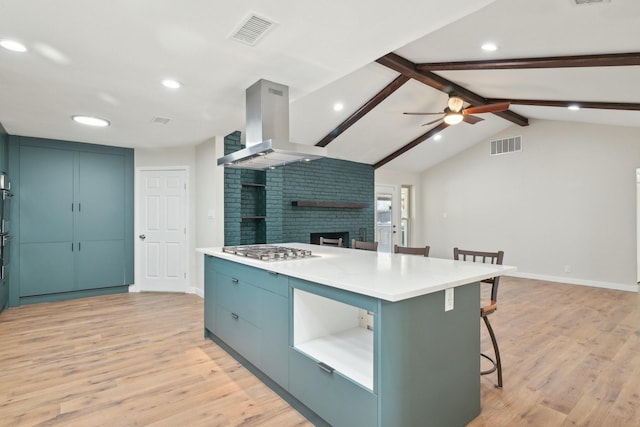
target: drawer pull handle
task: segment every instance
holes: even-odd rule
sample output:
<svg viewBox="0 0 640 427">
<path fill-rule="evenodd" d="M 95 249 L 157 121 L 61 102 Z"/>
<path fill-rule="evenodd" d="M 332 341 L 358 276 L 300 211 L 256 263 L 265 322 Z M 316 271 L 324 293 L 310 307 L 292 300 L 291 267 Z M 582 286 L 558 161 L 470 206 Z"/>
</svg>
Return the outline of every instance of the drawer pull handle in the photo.
<svg viewBox="0 0 640 427">
<path fill-rule="evenodd" d="M 319 368 L 328 373 L 331 374 L 334 372 L 334 368 L 322 362 L 318 362 L 318 364 Z"/>
<path fill-rule="evenodd" d="M 237 284 L 239 283 L 239 279 L 235 278 L 230 279 L 232 280 L 232 283 Z"/>
<path fill-rule="evenodd" d="M 279 273 L 273 271 L 269 271 L 269 274 L 272 275 L 277 276 Z"/>
<path fill-rule="evenodd" d="M 231 313 L 232 318 L 236 320 L 240 319 L 239 318 L 239 316 L 237 314 L 233 313 Z"/>
</svg>

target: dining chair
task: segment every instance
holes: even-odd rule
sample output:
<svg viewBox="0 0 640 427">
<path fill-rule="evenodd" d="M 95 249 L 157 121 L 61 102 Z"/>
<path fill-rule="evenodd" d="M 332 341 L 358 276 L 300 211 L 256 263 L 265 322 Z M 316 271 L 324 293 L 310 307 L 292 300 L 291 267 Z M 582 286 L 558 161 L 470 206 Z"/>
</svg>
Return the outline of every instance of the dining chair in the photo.
<svg viewBox="0 0 640 427">
<path fill-rule="evenodd" d="M 360 241 L 353 239 L 352 238 L 351 244 L 351 248 L 353 249 L 357 249 L 373 251 L 377 251 L 378 246 L 378 242 L 368 242 Z"/>
<path fill-rule="evenodd" d="M 332 246 L 343 247 L 343 240 L 342 238 L 338 238 L 336 239 L 320 237 L 320 245 L 328 245 Z"/>
<path fill-rule="evenodd" d="M 428 257 L 430 249 L 430 246 L 420 247 L 405 247 L 397 245 L 394 245 L 394 253 L 408 254 L 415 255 L 423 255 L 424 257 Z"/>
<path fill-rule="evenodd" d="M 490 293 L 490 298 L 489 302 L 481 300 L 481 305 L 480 314 L 485 324 L 491 339 L 495 355 L 495 359 L 481 352 L 481 356 L 488 360 L 492 363 L 492 368 L 481 371 L 481 375 L 485 375 L 497 371 L 498 382 L 496 387 L 501 389 L 503 387 L 502 366 L 499 349 L 495 334 L 490 322 L 488 316 L 497 310 L 498 289 L 500 276 L 495 277 L 483 280 L 480 282 L 491 284 Z M 499 265 L 503 263 L 504 251 L 492 252 L 488 252 L 465 250 L 460 249 L 456 247 L 454 250 L 454 259 L 458 260 L 487 263 Z"/>
</svg>

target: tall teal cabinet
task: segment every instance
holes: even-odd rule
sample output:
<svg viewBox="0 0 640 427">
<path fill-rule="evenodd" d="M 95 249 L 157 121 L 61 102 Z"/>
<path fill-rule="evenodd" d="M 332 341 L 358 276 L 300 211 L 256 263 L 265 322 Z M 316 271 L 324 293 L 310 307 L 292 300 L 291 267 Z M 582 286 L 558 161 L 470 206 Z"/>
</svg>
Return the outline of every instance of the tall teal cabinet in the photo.
<svg viewBox="0 0 640 427">
<path fill-rule="evenodd" d="M 7 169 L 7 163 L 8 135 L 0 122 L 0 172 L 6 173 Z M 0 313 L 8 306 L 9 300 L 9 282 L 8 278 L 9 268 L 5 268 L 5 274 L 0 276 Z"/>
<path fill-rule="evenodd" d="M 9 141 L 10 157 L 10 174 L 13 178 L 15 197 L 12 206 L 14 238 L 14 254 L 12 258 L 11 305 L 15 305 L 126 291 L 133 280 L 133 150 L 129 149 L 33 138 L 11 136 Z"/>
</svg>

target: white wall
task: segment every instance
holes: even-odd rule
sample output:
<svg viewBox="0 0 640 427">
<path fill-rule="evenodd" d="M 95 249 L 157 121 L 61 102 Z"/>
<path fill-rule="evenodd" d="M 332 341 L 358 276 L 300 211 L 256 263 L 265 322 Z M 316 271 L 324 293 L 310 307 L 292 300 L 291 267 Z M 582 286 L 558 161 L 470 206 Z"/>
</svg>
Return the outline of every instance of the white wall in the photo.
<svg viewBox="0 0 640 427">
<path fill-rule="evenodd" d="M 375 185 L 394 185 L 399 187 L 404 186 L 411 186 L 411 199 L 410 216 L 411 224 L 409 238 L 410 244 L 414 246 L 419 246 L 428 244 L 424 240 L 423 219 L 422 204 L 420 200 L 421 196 L 421 184 L 422 180 L 419 173 L 412 173 L 404 171 L 399 171 L 383 167 L 375 170 Z"/>
<path fill-rule="evenodd" d="M 196 209 L 196 234 L 195 247 L 224 246 L 224 167 L 217 167 L 217 158 L 224 156 L 224 137 L 216 137 L 199 145 L 195 148 L 196 162 L 196 181 L 195 185 Z M 196 292 L 203 297 L 204 281 L 204 255 L 197 253 L 196 258 Z"/>
<path fill-rule="evenodd" d="M 451 258 L 453 247 L 491 251 L 501 249 L 505 251 L 505 264 L 516 265 L 521 276 L 637 291 L 636 222 L 636 168 L 640 167 L 640 128 L 606 126 L 534 120 L 529 127 L 511 127 L 490 139 L 521 135 L 523 139 L 523 152 L 490 157 L 488 139 L 422 174 L 422 199 L 426 224 L 423 237 L 431 247 L 432 256 Z"/>
</svg>

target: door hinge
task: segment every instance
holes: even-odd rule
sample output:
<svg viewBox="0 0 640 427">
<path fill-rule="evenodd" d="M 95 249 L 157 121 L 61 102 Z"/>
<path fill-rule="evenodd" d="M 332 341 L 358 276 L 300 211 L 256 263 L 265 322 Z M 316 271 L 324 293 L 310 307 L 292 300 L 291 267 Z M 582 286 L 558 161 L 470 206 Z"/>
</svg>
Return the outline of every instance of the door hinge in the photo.
<svg viewBox="0 0 640 427">
<path fill-rule="evenodd" d="M 186 236 L 186 226 L 184 229 L 184 233 Z"/>
<path fill-rule="evenodd" d="M 184 272 L 184 277 L 186 280 L 187 277 L 186 272 Z"/>
</svg>

